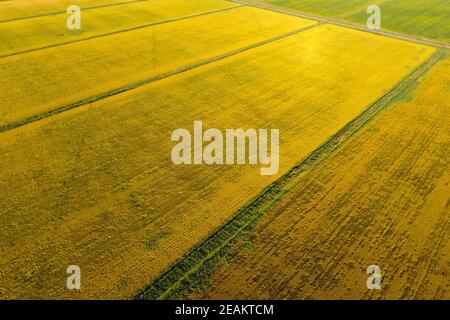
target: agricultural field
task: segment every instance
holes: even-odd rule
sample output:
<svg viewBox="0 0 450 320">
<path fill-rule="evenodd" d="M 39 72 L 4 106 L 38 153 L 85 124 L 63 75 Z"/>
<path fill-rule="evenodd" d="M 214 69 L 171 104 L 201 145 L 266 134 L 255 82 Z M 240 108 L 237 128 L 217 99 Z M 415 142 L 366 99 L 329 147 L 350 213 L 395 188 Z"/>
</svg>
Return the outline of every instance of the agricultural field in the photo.
<svg viewBox="0 0 450 320">
<path fill-rule="evenodd" d="M 382 28 L 415 36 L 439 40 L 443 42 L 450 43 L 450 0 L 408 0 L 394 1 L 380 1 L 380 7 L 382 10 Z M 348 20 L 356 23 L 365 24 L 368 15 L 364 11 L 358 13 L 354 13 L 348 16 Z"/>
<path fill-rule="evenodd" d="M 150 0 L 129 3 L 118 6 L 105 6 L 83 12 L 83 30 L 76 30 L 60 29 L 66 24 L 67 14 L 63 13 L 13 21 L 0 25 L 0 34 L 2 38 L 0 45 L 0 56 L 5 56 L 32 51 L 36 51 L 40 49 L 118 33 L 122 33 L 130 30 L 141 29 L 152 25 L 174 20 L 218 11 L 239 6 L 232 3 L 219 0 L 208 1 L 196 0 L 189 0 L 181 2 L 177 0 L 155 1 Z M 147 27 L 145 31 L 159 34 L 164 32 Z M 220 17 L 217 19 L 227 19 L 227 17 Z M 108 38 L 112 41 L 116 39 Z"/>
<path fill-rule="evenodd" d="M 305 178 L 297 181 L 295 186 L 268 212 L 253 232 L 247 234 L 228 260 L 221 265 L 200 298 L 255 299 L 304 299 L 450 299 L 450 284 L 448 280 L 450 260 L 450 204 L 449 200 L 450 128 L 448 118 L 450 95 L 450 59 L 437 64 L 408 92 L 390 106 Z M 380 265 L 384 274 L 382 290 L 369 290 L 360 284 L 366 281 L 365 269 L 372 264 Z"/>
<path fill-rule="evenodd" d="M 284 8 L 297 10 L 315 14 L 323 16 L 341 16 L 346 14 L 351 11 L 365 11 L 368 6 L 376 2 L 368 0 L 331 0 L 327 1 L 305 0 L 251 0 L 251 2 L 267 4 Z"/>
<path fill-rule="evenodd" d="M 321 26 L 274 43 L 137 89 L 9 132 L 5 132 L 1 147 L 4 156 L 0 165 L 4 170 L 0 189 L 13 195 L 14 199 L 2 198 L 12 215 L 2 215 L 2 235 L 10 244 L 11 251 L 5 255 L 3 269 L 10 265 L 16 270 L 26 270 L 28 263 L 36 266 L 35 275 L 21 278 L 28 284 L 38 275 L 54 274 L 72 257 L 70 252 L 79 252 L 77 258 L 85 267 L 86 289 L 81 293 L 87 297 L 104 296 L 119 297 L 129 295 L 170 265 L 177 257 L 219 225 L 276 177 L 259 177 L 257 167 L 226 167 L 175 168 L 169 164 L 170 142 L 166 138 L 174 128 L 191 126 L 194 120 L 203 119 L 205 126 L 223 128 L 233 125 L 240 127 L 281 127 L 283 137 L 280 174 L 284 172 L 319 145 L 418 64 L 428 57 L 434 49 L 331 26 Z M 119 275 L 127 262 L 127 278 L 113 277 L 109 287 L 102 288 L 102 274 Z M 144 243 L 158 237 L 161 232 L 165 235 L 152 250 L 144 250 Z M 369 67 L 374 76 L 362 82 L 358 75 Z M 358 43 L 343 56 L 339 53 L 347 47 L 343 38 Z M 343 76 L 349 79 L 339 90 L 334 84 L 336 79 Z M 24 265 L 16 259 L 28 251 L 29 261 Z M 38 263 L 44 252 L 52 259 L 43 264 Z M 334 90 L 323 90 L 320 96 L 314 96 L 315 90 L 334 86 Z M 292 123 L 285 120 L 288 115 L 303 119 Z M 378 50 L 384 41 L 391 43 L 384 52 Z M 277 101 L 278 108 L 272 109 L 270 101 Z M 98 253 L 109 247 L 107 257 Z M 62 288 L 56 294 L 71 294 Z M 32 287 L 26 293 L 34 298 Z M 52 282 L 45 292 L 51 294 Z M 42 171 L 42 163 L 46 163 L 47 170 Z M 252 106 L 241 110 L 242 104 Z M 317 51 L 306 51 L 313 46 Z M 204 88 L 201 93 L 194 88 Z M 30 179 L 37 184 L 27 184 Z M 33 208 L 34 215 L 27 214 Z"/>
<path fill-rule="evenodd" d="M 126 90 L 166 73 L 204 61 L 226 53 L 313 25 L 313 21 L 306 20 L 253 8 L 246 7 L 211 14 L 171 23 L 157 25 L 122 33 L 0 59 L 0 78 L 4 84 L 0 97 L 3 102 L 0 108 L 0 128 L 18 123 L 34 116 L 39 116 L 61 107 L 70 108 L 77 103 L 82 103 L 91 98 L 108 95 L 115 90 Z M 75 63 L 78 68 L 70 68 Z M 189 42 L 189 51 L 185 48 Z"/>
<path fill-rule="evenodd" d="M 363 31 L 356 28 L 231 1 L 219 0 L 80 0 L 82 29 L 69 31 L 66 26 L 68 0 L 0 1 L 0 251 L 0 299 L 47 299 L 262 298 L 439 298 L 448 298 L 448 243 L 447 239 L 449 134 L 447 117 L 449 97 L 448 59 L 446 47 Z M 279 148 L 269 147 L 279 160 L 274 175 L 262 175 L 259 165 L 225 163 L 177 164 L 173 161 L 174 133 L 182 128 L 192 131 L 199 120 L 205 129 L 279 129 Z M 386 290 L 377 295 L 355 285 L 366 273 L 351 277 L 376 256 L 386 272 Z M 326 15 L 357 14 L 366 1 L 336 2 L 336 6 L 329 6 Z M 69 265 L 79 265 L 82 271 L 82 290 L 67 289 L 67 271 Z M 310 3 L 310 13 L 323 7 L 320 1 L 295 1 L 296 9 Z M 226 285 L 222 279 L 238 280 L 243 286 Z M 272 287 L 265 287 L 259 282 L 268 280 Z M 352 271 L 344 275 L 344 265 Z"/>
<path fill-rule="evenodd" d="M 42 0 L 38 1 L 32 0 L 15 0 L 13 1 L 0 1 L 0 21 L 3 22 L 22 19 L 39 16 L 60 14 L 66 12 L 67 7 L 74 4 L 74 2 L 69 0 Z M 78 0 L 77 3 L 80 8 L 84 9 L 120 5 L 132 3 L 153 1 L 151 0 Z M 153 0 L 154 4 L 158 1 Z"/>
<path fill-rule="evenodd" d="M 338 18 L 365 26 L 368 16 L 366 12 L 369 5 L 378 5 L 381 9 L 381 25 L 382 29 L 441 41 L 448 43 L 450 42 L 450 0 L 377 0 L 373 1 L 359 0 L 331 0 L 327 1 L 305 0 L 249 0 L 252 2 L 272 5 L 284 8 L 297 10 L 322 16 L 326 16 Z"/>
</svg>

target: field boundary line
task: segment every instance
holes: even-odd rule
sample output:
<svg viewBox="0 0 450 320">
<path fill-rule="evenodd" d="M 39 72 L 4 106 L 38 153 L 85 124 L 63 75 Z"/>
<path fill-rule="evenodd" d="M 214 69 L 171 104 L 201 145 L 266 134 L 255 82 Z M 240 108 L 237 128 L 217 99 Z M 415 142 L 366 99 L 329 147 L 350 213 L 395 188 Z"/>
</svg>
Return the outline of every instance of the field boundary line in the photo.
<svg viewBox="0 0 450 320">
<path fill-rule="evenodd" d="M 169 77 L 184 73 L 190 70 L 216 62 L 239 54 L 289 37 L 308 30 L 321 24 L 317 23 L 286 33 L 243 47 L 206 59 L 187 65 L 177 68 L 171 71 L 154 76 L 105 92 L 95 96 L 89 97 L 73 103 L 68 104 L 22 119 L 4 125 L 0 125 L 0 133 L 12 130 L 20 127 L 70 110 L 98 101 L 136 89 L 140 87 Z"/>
<path fill-rule="evenodd" d="M 11 18 L 0 20 L 0 24 L 3 23 L 14 22 L 16 21 L 32 19 L 41 17 L 52 16 L 62 14 L 66 14 L 66 11 L 53 11 L 55 12 L 50 12 L 33 15 L 19 17 Z M 129 1 L 120 2 L 102 5 L 93 6 L 89 7 L 81 8 L 80 7 L 81 11 L 103 8 L 117 6 L 149 1 L 150 0 L 131 0 Z"/>
<path fill-rule="evenodd" d="M 285 9 L 262 3 L 258 3 L 242 0 L 225 0 L 237 4 L 241 4 L 253 7 L 299 17 L 339 26 L 379 35 L 420 44 L 449 49 L 450 48 L 450 44 L 426 38 L 418 37 L 386 30 L 371 30 L 361 25 L 360 25 L 330 17 L 316 15 L 296 10 Z"/>
<path fill-rule="evenodd" d="M 186 20 L 199 17 L 231 10 L 239 8 L 246 7 L 245 5 L 239 5 L 231 7 L 222 8 L 190 15 L 179 17 L 158 21 L 123 29 L 118 30 L 106 33 L 95 35 L 88 37 L 49 45 L 6 54 L 0 55 L 0 59 L 34 52 L 57 47 L 96 39 L 137 30 L 145 28 L 164 24 Z"/>
<path fill-rule="evenodd" d="M 157 278 L 134 297 L 139 300 L 172 299 L 184 298 L 190 292 L 201 289 L 204 283 L 211 275 L 215 266 L 225 254 L 236 238 L 245 230 L 250 231 L 267 210 L 271 207 L 297 184 L 320 163 L 330 157 L 330 155 L 387 107 L 436 63 L 447 56 L 447 49 L 438 49 L 426 60 L 370 105 L 359 115 L 341 129 L 280 178 L 262 190 L 259 195 L 238 211 L 225 223 L 206 237 L 168 268 Z"/>
</svg>

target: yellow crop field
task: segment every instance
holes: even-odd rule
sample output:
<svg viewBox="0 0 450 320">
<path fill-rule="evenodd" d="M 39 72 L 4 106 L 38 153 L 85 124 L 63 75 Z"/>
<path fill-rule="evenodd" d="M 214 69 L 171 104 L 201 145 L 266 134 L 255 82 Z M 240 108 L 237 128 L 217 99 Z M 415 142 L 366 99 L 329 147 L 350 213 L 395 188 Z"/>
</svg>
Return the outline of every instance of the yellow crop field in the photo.
<svg viewBox="0 0 450 320">
<path fill-rule="evenodd" d="M 96 102 L 0 134 L 0 241 L 5 244 L 1 249 L 0 271 L 1 295 L 7 298 L 126 298 L 133 296 L 196 244 L 221 225 L 272 181 L 278 178 L 371 104 L 433 53 L 434 48 L 329 25 L 322 25 L 290 36 Z M 174 166 L 170 159 L 171 147 L 170 135 L 176 128 L 192 128 L 194 120 L 202 120 L 205 128 L 279 128 L 281 137 L 280 148 L 280 170 L 276 176 L 261 176 L 257 166 Z M 83 267 L 83 290 L 77 291 L 68 290 L 60 283 L 65 283 L 67 266 L 75 262 Z M 37 112 L 49 95 L 47 91 L 40 100 L 29 97 L 27 106 Z M 51 86 L 41 85 L 41 90 L 71 90 L 77 83 L 63 87 L 54 78 Z M 202 38 L 216 29 L 223 33 L 221 39 L 227 39 L 227 29 L 208 26 L 208 32 L 201 32 Z M 290 20 L 285 23 L 290 28 L 306 22 Z M 180 36 L 181 29 L 170 29 L 171 36 Z M 224 15 L 241 10 L 251 10 L 245 8 L 219 13 Z M 102 73 L 108 69 L 97 64 L 97 69 Z M 19 118 L 29 110 L 24 107 Z M 128 56 L 130 65 L 135 62 Z"/>
<path fill-rule="evenodd" d="M 228 11 L 220 12 L 190 19 L 160 25 L 67 45 L 0 59 L 0 78 L 3 89 L 0 93 L 0 126 L 16 122 L 60 107 L 107 93 L 115 89 L 130 85 L 177 69 L 207 59 L 314 24 L 312 21 L 252 8 L 243 7 Z"/>
<path fill-rule="evenodd" d="M 150 305 L 152 313 L 183 318 L 224 318 L 228 315 L 283 317 L 290 312 L 276 301 L 246 304 L 203 301 L 202 307 L 191 299 L 382 300 L 450 299 L 450 121 L 450 50 L 446 40 L 446 0 L 371 1 L 363 0 L 61 0 L 0 0 L 0 300 L 45 299 L 91 299 L 184 300 L 179 303 Z"/>
<path fill-rule="evenodd" d="M 234 3 L 218 0 L 169 0 L 161 1 L 149 0 L 130 3 L 118 6 L 106 6 L 82 12 L 82 21 L 81 30 L 70 30 L 66 28 L 66 21 L 70 15 L 66 13 L 8 22 L 0 24 L 0 56 L 10 55 L 15 53 L 38 49 L 44 47 L 72 42 L 139 27 L 154 23 L 227 8 L 236 7 Z"/>
<path fill-rule="evenodd" d="M 39 15 L 53 14 L 58 13 L 65 12 L 68 6 L 73 5 L 75 1 L 67 0 L 16 0 L 12 1 L 0 1 L 0 21 L 5 21 L 15 19 L 19 19 Z M 86 8 L 111 5 L 116 4 L 138 2 L 157 1 L 155 0 L 101 0 L 77 0 L 76 2 L 79 7 Z"/>
<path fill-rule="evenodd" d="M 250 250 L 235 250 L 232 260 L 222 263 L 201 295 L 195 298 L 259 299 L 450 299 L 450 284 L 448 280 L 450 261 L 450 167 L 450 123 L 447 118 L 450 111 L 450 60 L 446 59 L 433 67 L 419 82 L 413 91 L 394 103 L 304 178 L 299 178 L 295 187 L 267 213 L 247 239 Z M 379 266 L 382 278 L 381 290 L 369 290 L 365 283 L 368 277 L 366 270 L 371 265 Z"/>
</svg>

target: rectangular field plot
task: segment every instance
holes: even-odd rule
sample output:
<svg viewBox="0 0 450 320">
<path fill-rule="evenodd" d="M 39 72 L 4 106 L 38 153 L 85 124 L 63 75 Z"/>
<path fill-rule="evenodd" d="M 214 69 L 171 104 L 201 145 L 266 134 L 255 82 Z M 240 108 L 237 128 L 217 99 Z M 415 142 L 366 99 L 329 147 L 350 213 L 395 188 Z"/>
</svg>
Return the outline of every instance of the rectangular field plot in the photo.
<svg viewBox="0 0 450 320">
<path fill-rule="evenodd" d="M 71 0 L 15 0 L 13 1 L 0 1 L 0 22 L 2 22 L 17 19 L 28 19 L 26 18 L 42 15 L 48 15 L 65 13 L 68 6 L 76 4 Z M 151 2 L 155 3 L 159 0 L 77 0 L 76 3 L 81 9 L 85 9 L 94 7 L 111 6 L 137 2 Z M 213 0 L 205 0 L 208 1 L 215 1 Z"/>
<path fill-rule="evenodd" d="M 328 25 L 324 25 L 239 54 L 43 120 L 2 134 L 0 141 L 0 239 L 4 244 L 0 266 L 4 291 L 7 296 L 75 298 L 126 298 L 134 295 L 197 243 L 221 225 L 265 187 L 283 174 L 431 55 L 434 49 L 427 47 Z M 169 160 L 174 143 L 169 139 L 176 128 L 191 129 L 195 120 L 202 120 L 205 128 L 280 128 L 280 170 L 276 176 L 260 176 L 260 166 L 176 166 Z M 76 293 L 65 289 L 67 266 L 75 263 L 83 269 L 83 290 Z"/>
<path fill-rule="evenodd" d="M 450 123 L 448 119 L 450 95 L 450 59 L 435 65 L 420 81 L 414 90 L 395 102 L 307 176 L 299 179 L 298 184 L 263 217 L 250 237 L 252 251 L 233 252 L 234 262 L 220 264 L 200 298 L 221 299 L 405 299 L 450 299 L 450 284 L 447 277 L 450 271 L 450 184 Z M 369 275 L 365 272 L 370 265 L 377 265 L 382 273 L 381 290 L 368 290 L 366 285 Z"/>
<path fill-rule="evenodd" d="M 297 10 L 318 15 L 340 18 L 365 26 L 370 15 L 366 11 L 369 5 L 378 5 L 381 10 L 381 26 L 382 30 L 387 30 L 446 42 L 450 42 L 450 0 L 397 0 L 393 1 L 389 0 L 329 0 L 325 1 L 309 0 L 249 0 L 257 4 L 267 4 L 283 8 Z"/>
<path fill-rule="evenodd" d="M 132 86 L 137 82 L 144 80 L 250 45 L 314 24 L 312 21 L 254 8 L 244 7 L 127 32 L 114 35 L 0 59 L 0 78 L 2 82 L 2 89 L 0 93 L 0 127 L 55 109 L 104 94 L 125 86 Z"/>
<path fill-rule="evenodd" d="M 153 23 L 164 21 L 236 6 L 232 3 L 219 0 L 168 0 L 160 1 L 151 0 L 130 3 L 118 6 L 108 6 L 95 9 L 81 11 L 81 30 L 69 30 L 65 24 L 69 14 L 59 14 L 15 21 L 0 24 L 0 57 L 31 50 L 35 50 L 44 47 L 72 42 L 116 32 L 147 25 Z"/>
<path fill-rule="evenodd" d="M 426 38 L 434 39 L 446 42 L 450 42 L 450 0 L 410 0 L 380 1 L 373 1 L 373 5 L 379 3 L 382 15 L 382 28 L 384 29 Z M 348 17 L 349 21 L 365 24 L 368 16 L 364 10 Z"/>
<path fill-rule="evenodd" d="M 262 3 L 289 9 L 293 9 L 318 15 L 327 16 L 337 16 L 345 14 L 356 9 L 363 10 L 365 11 L 368 5 L 372 4 L 375 0 L 329 0 L 325 1 L 309 0 L 248 0 L 255 3 Z"/>
</svg>

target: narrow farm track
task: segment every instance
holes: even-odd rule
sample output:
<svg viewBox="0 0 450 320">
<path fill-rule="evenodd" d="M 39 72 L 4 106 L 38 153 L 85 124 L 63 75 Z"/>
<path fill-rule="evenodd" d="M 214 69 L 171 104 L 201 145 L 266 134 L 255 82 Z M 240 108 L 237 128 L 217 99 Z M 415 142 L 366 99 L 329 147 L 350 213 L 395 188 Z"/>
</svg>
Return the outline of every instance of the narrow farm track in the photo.
<svg viewBox="0 0 450 320">
<path fill-rule="evenodd" d="M 61 113 L 70 110 L 113 96 L 135 89 L 147 84 L 189 71 L 190 70 L 218 61 L 234 56 L 246 51 L 272 43 L 286 38 L 320 25 L 320 22 L 312 25 L 302 28 L 256 43 L 207 59 L 188 65 L 176 69 L 169 72 L 152 77 L 121 87 L 117 88 L 89 98 L 81 100 L 77 102 L 61 106 L 52 110 L 10 123 L 6 125 L 0 126 L 0 133 L 4 132 L 32 123 Z"/>
<path fill-rule="evenodd" d="M 6 23 L 16 21 L 24 20 L 42 17 L 48 16 L 52 16 L 62 14 L 66 14 L 66 11 L 54 11 L 56 12 L 51 12 L 33 15 L 14 18 L 0 20 L 0 23 Z M 79 8 L 83 11 L 102 8 L 117 6 L 141 2 L 145 2 L 150 0 L 129 0 L 131 1 L 126 1 L 108 4 L 103 5 L 91 6 L 92 7 Z"/>
<path fill-rule="evenodd" d="M 304 18 L 318 21 L 322 23 L 327 23 L 339 26 L 350 28 L 361 31 L 367 32 L 398 39 L 426 45 L 450 49 L 450 44 L 433 40 L 422 38 L 412 36 L 395 32 L 382 30 L 371 30 L 363 26 L 359 25 L 333 18 L 319 16 L 295 10 L 291 10 L 282 8 L 275 7 L 270 5 L 259 3 L 255 3 L 243 0 L 226 0 L 235 3 L 245 5 L 272 11 L 300 17 Z"/>
<path fill-rule="evenodd" d="M 194 14 L 180 17 L 163 20 L 149 23 L 115 31 L 96 35 L 89 37 L 59 43 L 26 50 L 16 52 L 3 55 L 0 55 L 0 59 L 15 56 L 29 53 L 62 46 L 70 44 L 82 42 L 96 39 L 119 34 L 137 30 L 159 25 L 180 21 L 194 18 L 216 13 L 233 10 L 234 9 L 243 7 L 246 5 L 237 5 L 237 6 L 226 8 L 222 8 Z"/>
<path fill-rule="evenodd" d="M 134 298 L 146 300 L 181 298 L 202 287 L 203 283 L 213 272 L 215 266 L 226 253 L 228 249 L 239 236 L 239 235 L 247 230 L 251 230 L 261 217 L 306 175 L 375 117 L 434 65 L 448 54 L 446 49 L 439 49 L 428 59 L 370 106 L 356 118 L 348 124 L 312 153 L 279 179 L 267 187 L 254 199 L 236 213 L 228 222 L 208 236 L 205 240 L 197 245 L 189 252 Z"/>
</svg>

